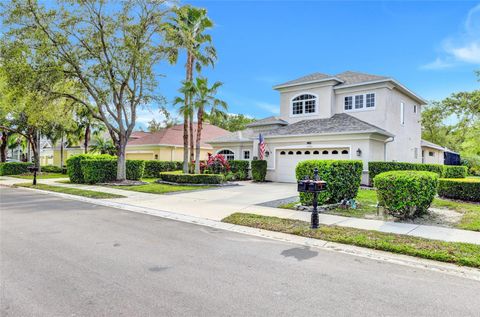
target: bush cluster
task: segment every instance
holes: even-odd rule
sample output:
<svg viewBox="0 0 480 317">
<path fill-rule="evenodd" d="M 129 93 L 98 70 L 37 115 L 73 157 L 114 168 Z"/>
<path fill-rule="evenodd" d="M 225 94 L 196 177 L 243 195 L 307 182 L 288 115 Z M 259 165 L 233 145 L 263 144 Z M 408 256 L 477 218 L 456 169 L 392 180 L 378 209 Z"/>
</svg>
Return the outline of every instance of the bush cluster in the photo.
<svg viewBox="0 0 480 317">
<path fill-rule="evenodd" d="M 80 163 L 82 172 L 83 182 L 89 184 L 102 183 L 112 181 L 116 179 L 117 161 L 113 159 L 83 159 Z"/>
<path fill-rule="evenodd" d="M 183 163 L 178 161 L 165 161 L 149 160 L 145 160 L 144 178 L 145 177 L 155 178 L 159 177 L 160 173 L 162 172 L 166 172 L 178 170 L 181 170 L 182 168 Z"/>
<path fill-rule="evenodd" d="M 68 175 L 72 183 L 85 183 L 82 170 L 81 163 L 84 160 L 90 159 L 101 160 L 111 160 L 116 158 L 110 155 L 104 154 L 100 155 L 90 154 L 80 154 L 69 157 L 66 161 L 67 171 L 67 175 Z"/>
<path fill-rule="evenodd" d="M 234 174 L 234 178 L 237 180 L 244 180 L 248 179 L 249 173 L 250 162 L 245 160 L 231 160 L 233 161 L 229 161 L 230 167 L 230 171 Z"/>
<path fill-rule="evenodd" d="M 5 175 L 17 175 L 27 173 L 29 173 L 28 167 L 34 165 L 33 163 L 23 162 L 3 162 L 5 163 L 0 163 L 0 176 Z"/>
<path fill-rule="evenodd" d="M 421 171 L 389 171 L 377 175 L 374 179 L 374 185 L 377 189 L 377 197 L 380 205 L 384 207 L 387 213 L 399 218 L 413 218 L 427 211 L 435 196 L 437 191 L 438 181 L 439 177 L 437 173 Z"/>
<path fill-rule="evenodd" d="M 343 198 L 350 199 L 356 197 L 360 185 L 363 166 L 362 160 L 307 160 L 297 164 L 296 171 L 296 177 L 298 181 L 307 177 L 312 180 L 314 176 L 314 169 L 318 167 L 320 179 L 327 182 L 327 190 L 318 194 L 318 200 L 319 204 L 330 203 L 339 203 Z M 309 193 L 300 193 L 300 200 L 303 205 L 311 205 L 313 196 Z"/>
<path fill-rule="evenodd" d="M 221 174 L 185 174 L 174 172 L 161 172 L 160 175 L 160 179 L 164 181 L 182 184 L 221 184 L 224 180 L 224 176 Z"/>
<path fill-rule="evenodd" d="M 445 178 L 465 178 L 467 175 L 467 170 L 468 170 L 466 166 L 465 166 L 464 166 L 444 165 L 442 177 Z"/>
<path fill-rule="evenodd" d="M 373 161 L 368 163 L 369 177 L 371 181 L 379 174 L 384 172 L 391 171 L 411 170 L 416 171 L 427 171 L 437 173 L 439 177 L 442 177 L 444 168 L 444 165 L 438 164 L 409 163 L 407 162 L 389 162 L 377 161 Z"/>
<path fill-rule="evenodd" d="M 267 161 L 263 160 L 253 160 L 251 163 L 252 177 L 253 181 L 258 182 L 264 182 L 266 177 L 267 169 Z"/>
<path fill-rule="evenodd" d="M 462 178 L 458 179 L 439 179 L 438 194 L 439 196 L 452 199 L 456 199 L 469 201 L 480 202 L 480 179 L 471 179 Z"/>
<path fill-rule="evenodd" d="M 469 175 L 480 176 L 480 156 L 472 156 L 468 157 L 463 157 L 462 160 L 462 165 L 466 166 L 468 170 L 468 173 Z"/>
<path fill-rule="evenodd" d="M 48 165 L 44 166 L 41 166 L 41 170 L 42 172 L 51 173 L 64 173 L 67 171 L 63 168 L 58 166 L 52 165 Z"/>
<path fill-rule="evenodd" d="M 146 161 L 142 160 L 127 160 L 126 163 L 126 178 L 129 180 L 139 180 L 144 176 L 145 164 Z"/>
</svg>

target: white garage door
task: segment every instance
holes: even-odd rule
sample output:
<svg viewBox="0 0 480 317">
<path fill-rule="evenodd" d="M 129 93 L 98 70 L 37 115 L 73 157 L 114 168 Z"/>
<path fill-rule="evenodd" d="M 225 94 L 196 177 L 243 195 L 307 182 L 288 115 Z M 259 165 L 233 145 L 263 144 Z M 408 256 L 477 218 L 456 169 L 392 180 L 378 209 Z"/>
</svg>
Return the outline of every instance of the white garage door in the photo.
<svg viewBox="0 0 480 317">
<path fill-rule="evenodd" d="M 349 147 L 343 148 L 324 148 L 302 149 L 281 149 L 276 151 L 276 179 L 280 182 L 296 182 L 295 169 L 297 164 L 302 161 L 312 159 L 350 159 Z"/>
</svg>

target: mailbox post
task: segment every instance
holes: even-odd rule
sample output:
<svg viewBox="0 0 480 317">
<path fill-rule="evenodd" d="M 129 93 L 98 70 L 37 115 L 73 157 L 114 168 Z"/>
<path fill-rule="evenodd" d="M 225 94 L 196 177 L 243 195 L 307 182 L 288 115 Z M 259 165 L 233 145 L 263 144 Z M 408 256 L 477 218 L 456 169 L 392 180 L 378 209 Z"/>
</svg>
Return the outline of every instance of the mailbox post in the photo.
<svg viewBox="0 0 480 317">
<path fill-rule="evenodd" d="M 318 204 L 318 193 L 322 191 L 326 190 L 326 182 L 319 179 L 318 172 L 318 168 L 314 168 L 314 178 L 315 179 L 311 180 L 307 178 L 298 182 L 297 187 L 298 192 L 305 192 L 313 194 L 313 210 L 311 216 L 311 229 L 317 229 L 319 225 Z"/>
<path fill-rule="evenodd" d="M 32 174 L 33 172 L 33 185 L 36 185 L 37 183 L 36 177 L 37 177 L 38 168 L 35 166 L 29 166 L 28 169 Z"/>
</svg>

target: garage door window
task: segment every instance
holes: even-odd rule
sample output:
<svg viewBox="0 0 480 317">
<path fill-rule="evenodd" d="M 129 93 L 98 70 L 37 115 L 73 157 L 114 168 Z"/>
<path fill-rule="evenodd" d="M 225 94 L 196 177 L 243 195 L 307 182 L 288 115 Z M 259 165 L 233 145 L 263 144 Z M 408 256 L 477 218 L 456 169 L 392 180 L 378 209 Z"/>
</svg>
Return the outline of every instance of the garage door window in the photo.
<svg viewBox="0 0 480 317">
<path fill-rule="evenodd" d="M 338 151 L 337 150 L 333 150 L 332 153 L 333 154 L 338 154 Z"/>
<path fill-rule="evenodd" d="M 321 153 L 325 155 L 329 154 L 330 153 L 326 150 L 325 150 Z"/>
<path fill-rule="evenodd" d="M 289 155 L 293 155 L 295 153 L 293 151 L 289 151 L 288 154 Z"/>
<path fill-rule="evenodd" d="M 344 150 L 340 153 L 344 154 L 348 154 L 349 153 L 348 150 Z"/>
<path fill-rule="evenodd" d="M 304 155 L 305 154 L 306 155 L 310 155 L 311 154 L 310 151 L 305 151 Z"/>
<path fill-rule="evenodd" d="M 287 153 L 285 151 L 281 151 L 280 154 L 281 155 L 285 155 Z"/>
<path fill-rule="evenodd" d="M 313 153 L 314 155 L 318 155 L 319 153 L 319 151 L 314 151 Z"/>
<path fill-rule="evenodd" d="M 297 151 L 296 154 L 297 155 L 301 155 L 303 153 L 301 151 Z"/>
</svg>

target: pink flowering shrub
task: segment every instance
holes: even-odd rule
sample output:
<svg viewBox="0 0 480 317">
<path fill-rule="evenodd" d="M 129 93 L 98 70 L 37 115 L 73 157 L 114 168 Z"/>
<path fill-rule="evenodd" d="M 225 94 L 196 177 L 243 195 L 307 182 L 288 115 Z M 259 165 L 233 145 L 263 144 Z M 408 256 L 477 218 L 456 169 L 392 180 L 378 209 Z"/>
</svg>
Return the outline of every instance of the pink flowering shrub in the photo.
<svg viewBox="0 0 480 317">
<path fill-rule="evenodd" d="M 210 153 L 208 153 L 208 157 L 207 161 L 200 165 L 201 173 L 223 174 L 225 174 L 230 171 L 230 166 L 228 162 L 224 156 L 220 154 L 213 155 Z"/>
</svg>

